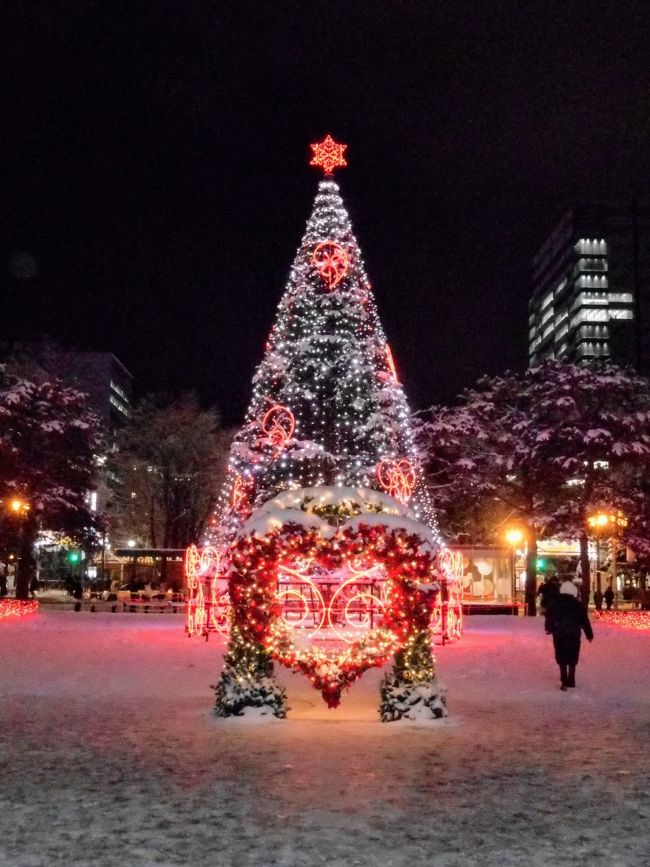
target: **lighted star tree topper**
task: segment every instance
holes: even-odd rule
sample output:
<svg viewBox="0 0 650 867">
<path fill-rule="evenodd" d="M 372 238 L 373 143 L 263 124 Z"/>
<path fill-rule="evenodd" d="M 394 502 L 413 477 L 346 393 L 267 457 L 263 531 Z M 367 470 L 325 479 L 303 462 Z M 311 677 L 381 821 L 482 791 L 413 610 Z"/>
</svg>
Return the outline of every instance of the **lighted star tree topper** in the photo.
<svg viewBox="0 0 650 867">
<path fill-rule="evenodd" d="M 310 165 L 317 166 L 322 168 L 326 176 L 331 176 L 336 168 L 347 166 L 347 162 L 344 157 L 344 153 L 348 145 L 336 143 L 330 135 L 327 135 L 322 142 L 311 145 L 313 155 Z"/>
</svg>

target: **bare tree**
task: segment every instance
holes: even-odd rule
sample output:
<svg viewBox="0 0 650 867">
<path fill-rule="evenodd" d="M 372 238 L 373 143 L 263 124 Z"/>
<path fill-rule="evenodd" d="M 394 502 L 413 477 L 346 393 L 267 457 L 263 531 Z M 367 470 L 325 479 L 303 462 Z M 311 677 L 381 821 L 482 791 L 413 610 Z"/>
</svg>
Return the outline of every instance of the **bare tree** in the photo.
<svg viewBox="0 0 650 867">
<path fill-rule="evenodd" d="M 201 410 L 196 396 L 190 394 L 171 401 L 159 396 L 148 396 L 140 402 L 134 411 L 129 426 L 122 431 L 118 441 L 118 450 L 112 458 L 114 471 L 119 480 L 119 486 L 111 505 L 113 535 L 127 534 L 152 547 L 181 548 L 199 540 L 213 511 L 224 476 L 230 433 L 221 427 L 218 413 L 214 410 Z"/>
</svg>

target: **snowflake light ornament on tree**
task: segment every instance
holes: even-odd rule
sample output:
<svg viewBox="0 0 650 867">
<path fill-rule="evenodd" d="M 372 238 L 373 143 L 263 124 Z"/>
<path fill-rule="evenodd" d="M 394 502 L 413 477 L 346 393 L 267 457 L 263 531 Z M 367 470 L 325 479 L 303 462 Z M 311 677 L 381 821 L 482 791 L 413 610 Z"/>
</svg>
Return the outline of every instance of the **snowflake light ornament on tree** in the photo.
<svg viewBox="0 0 650 867">
<path fill-rule="evenodd" d="M 347 148 L 347 145 L 336 143 L 330 135 L 327 135 L 321 143 L 312 144 L 313 157 L 309 165 L 322 167 L 326 176 L 333 174 L 335 168 L 348 166 L 343 154 Z"/>
</svg>

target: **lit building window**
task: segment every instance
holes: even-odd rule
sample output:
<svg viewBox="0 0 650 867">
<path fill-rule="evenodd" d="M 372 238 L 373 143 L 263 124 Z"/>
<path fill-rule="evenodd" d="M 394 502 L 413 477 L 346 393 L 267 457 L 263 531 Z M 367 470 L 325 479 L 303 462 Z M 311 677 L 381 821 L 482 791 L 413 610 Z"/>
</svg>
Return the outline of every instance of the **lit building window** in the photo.
<svg viewBox="0 0 650 867">
<path fill-rule="evenodd" d="M 583 254 L 607 255 L 607 245 L 605 239 L 591 239 L 581 238 L 574 247 L 576 251 Z"/>
<path fill-rule="evenodd" d="M 581 309 L 572 317 L 571 326 L 574 327 L 584 322 L 607 322 L 610 317 L 609 311 L 605 309 Z"/>
<path fill-rule="evenodd" d="M 126 417 L 130 417 L 130 410 L 128 406 L 122 401 L 111 393 L 110 398 L 110 404 Z"/>
<path fill-rule="evenodd" d="M 113 380 L 110 380 L 110 389 L 112 390 L 126 402 L 128 403 L 129 399 L 127 395 L 121 387 L 116 384 Z"/>
</svg>

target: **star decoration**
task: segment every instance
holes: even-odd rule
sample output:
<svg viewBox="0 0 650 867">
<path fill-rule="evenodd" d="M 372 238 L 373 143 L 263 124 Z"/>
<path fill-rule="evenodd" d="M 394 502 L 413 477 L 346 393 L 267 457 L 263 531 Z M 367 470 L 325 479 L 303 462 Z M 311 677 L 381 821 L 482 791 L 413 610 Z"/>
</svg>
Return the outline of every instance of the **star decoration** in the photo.
<svg viewBox="0 0 650 867">
<path fill-rule="evenodd" d="M 329 134 L 321 143 L 311 144 L 313 155 L 310 165 L 322 167 L 324 171 L 325 175 L 332 175 L 335 168 L 347 166 L 347 163 L 343 155 L 348 145 L 336 143 Z"/>
</svg>

